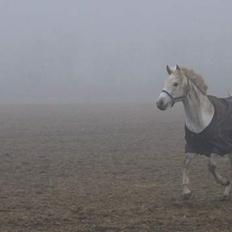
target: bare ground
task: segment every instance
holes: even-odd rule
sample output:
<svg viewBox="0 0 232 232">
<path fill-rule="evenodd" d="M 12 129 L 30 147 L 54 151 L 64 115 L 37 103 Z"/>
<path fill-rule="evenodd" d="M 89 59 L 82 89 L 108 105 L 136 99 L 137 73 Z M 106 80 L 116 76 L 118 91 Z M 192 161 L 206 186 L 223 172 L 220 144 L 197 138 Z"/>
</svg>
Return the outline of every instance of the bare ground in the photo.
<svg viewBox="0 0 232 232">
<path fill-rule="evenodd" d="M 219 200 L 223 190 L 213 179 L 207 170 L 207 159 L 202 156 L 197 157 L 193 163 L 190 175 L 194 197 L 188 201 L 183 201 L 180 196 L 181 190 L 181 168 L 184 156 L 183 116 L 180 112 L 181 108 L 168 112 L 159 112 L 151 105 L 116 105 L 101 105 L 33 105 L 2 105 L 0 113 L 0 182 L 1 186 L 0 195 L 0 232 L 35 232 L 39 231 L 48 232 L 108 232 L 177 231 L 208 231 L 212 232 L 232 231 L 232 201 L 223 202 Z M 220 167 L 222 174 L 229 175 L 229 166 L 225 157 L 220 163 Z"/>
</svg>

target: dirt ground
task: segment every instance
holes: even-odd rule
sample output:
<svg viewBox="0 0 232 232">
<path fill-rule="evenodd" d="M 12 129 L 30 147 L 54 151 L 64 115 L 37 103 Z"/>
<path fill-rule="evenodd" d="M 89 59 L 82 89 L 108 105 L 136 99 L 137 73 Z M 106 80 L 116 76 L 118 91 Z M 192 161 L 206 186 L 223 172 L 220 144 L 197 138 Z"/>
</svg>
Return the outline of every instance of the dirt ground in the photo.
<svg viewBox="0 0 232 232">
<path fill-rule="evenodd" d="M 220 232 L 232 231 L 232 201 L 221 202 L 220 198 L 223 190 L 214 180 L 207 169 L 207 158 L 200 156 L 194 160 L 190 174 L 194 197 L 188 201 L 181 200 L 181 171 L 184 155 L 183 115 L 180 107 L 168 112 L 158 112 L 152 104 L 111 104 L 98 104 L 94 105 L 1 105 L 0 110 L 0 217 L 0 232 L 103 232 L 184 231 Z M 229 166 L 225 157 L 220 161 L 220 171 L 229 176 Z"/>
</svg>

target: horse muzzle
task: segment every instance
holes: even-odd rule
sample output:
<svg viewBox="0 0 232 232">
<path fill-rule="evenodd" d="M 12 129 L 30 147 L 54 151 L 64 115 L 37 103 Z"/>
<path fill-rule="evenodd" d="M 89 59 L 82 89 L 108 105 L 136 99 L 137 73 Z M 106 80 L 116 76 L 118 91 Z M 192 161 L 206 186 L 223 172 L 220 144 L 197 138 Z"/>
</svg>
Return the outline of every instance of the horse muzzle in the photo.
<svg viewBox="0 0 232 232">
<path fill-rule="evenodd" d="M 157 101 L 156 104 L 156 105 L 158 109 L 163 111 L 167 109 L 168 107 L 168 103 L 166 103 L 162 100 L 164 99 L 161 99 Z"/>
</svg>

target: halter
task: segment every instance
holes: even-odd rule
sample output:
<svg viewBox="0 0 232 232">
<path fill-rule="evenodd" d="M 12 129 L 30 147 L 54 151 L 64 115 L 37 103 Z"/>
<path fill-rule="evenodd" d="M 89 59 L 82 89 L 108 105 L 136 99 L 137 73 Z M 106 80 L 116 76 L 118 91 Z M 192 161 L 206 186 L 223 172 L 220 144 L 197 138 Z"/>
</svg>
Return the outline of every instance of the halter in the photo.
<svg viewBox="0 0 232 232">
<path fill-rule="evenodd" d="M 161 92 L 163 92 L 167 94 L 171 100 L 172 104 L 171 102 L 171 107 L 177 102 L 184 100 L 187 96 L 189 92 L 189 88 L 190 90 L 189 85 L 189 79 L 187 79 L 187 90 L 185 94 L 185 95 L 178 97 L 174 97 L 167 91 L 163 89 Z"/>
</svg>

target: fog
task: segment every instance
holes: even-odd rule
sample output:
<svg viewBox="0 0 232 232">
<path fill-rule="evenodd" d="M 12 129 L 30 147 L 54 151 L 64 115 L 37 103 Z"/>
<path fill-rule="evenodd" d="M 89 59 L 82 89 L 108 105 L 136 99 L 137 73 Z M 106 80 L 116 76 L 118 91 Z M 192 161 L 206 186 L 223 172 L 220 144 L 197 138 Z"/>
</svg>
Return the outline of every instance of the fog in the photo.
<svg viewBox="0 0 232 232">
<path fill-rule="evenodd" d="M 209 87 L 210 94 L 225 96 L 227 89 L 232 91 L 232 16 L 231 12 L 232 2 L 228 0 L 223 1 L 215 0 L 144 0 L 52 0 L 0 0 L 0 98 L 0 103 L 49 103 L 142 102 L 153 102 L 162 88 L 163 82 L 167 75 L 165 71 L 166 64 L 172 65 L 177 64 L 190 67 L 203 75 Z"/>
</svg>

